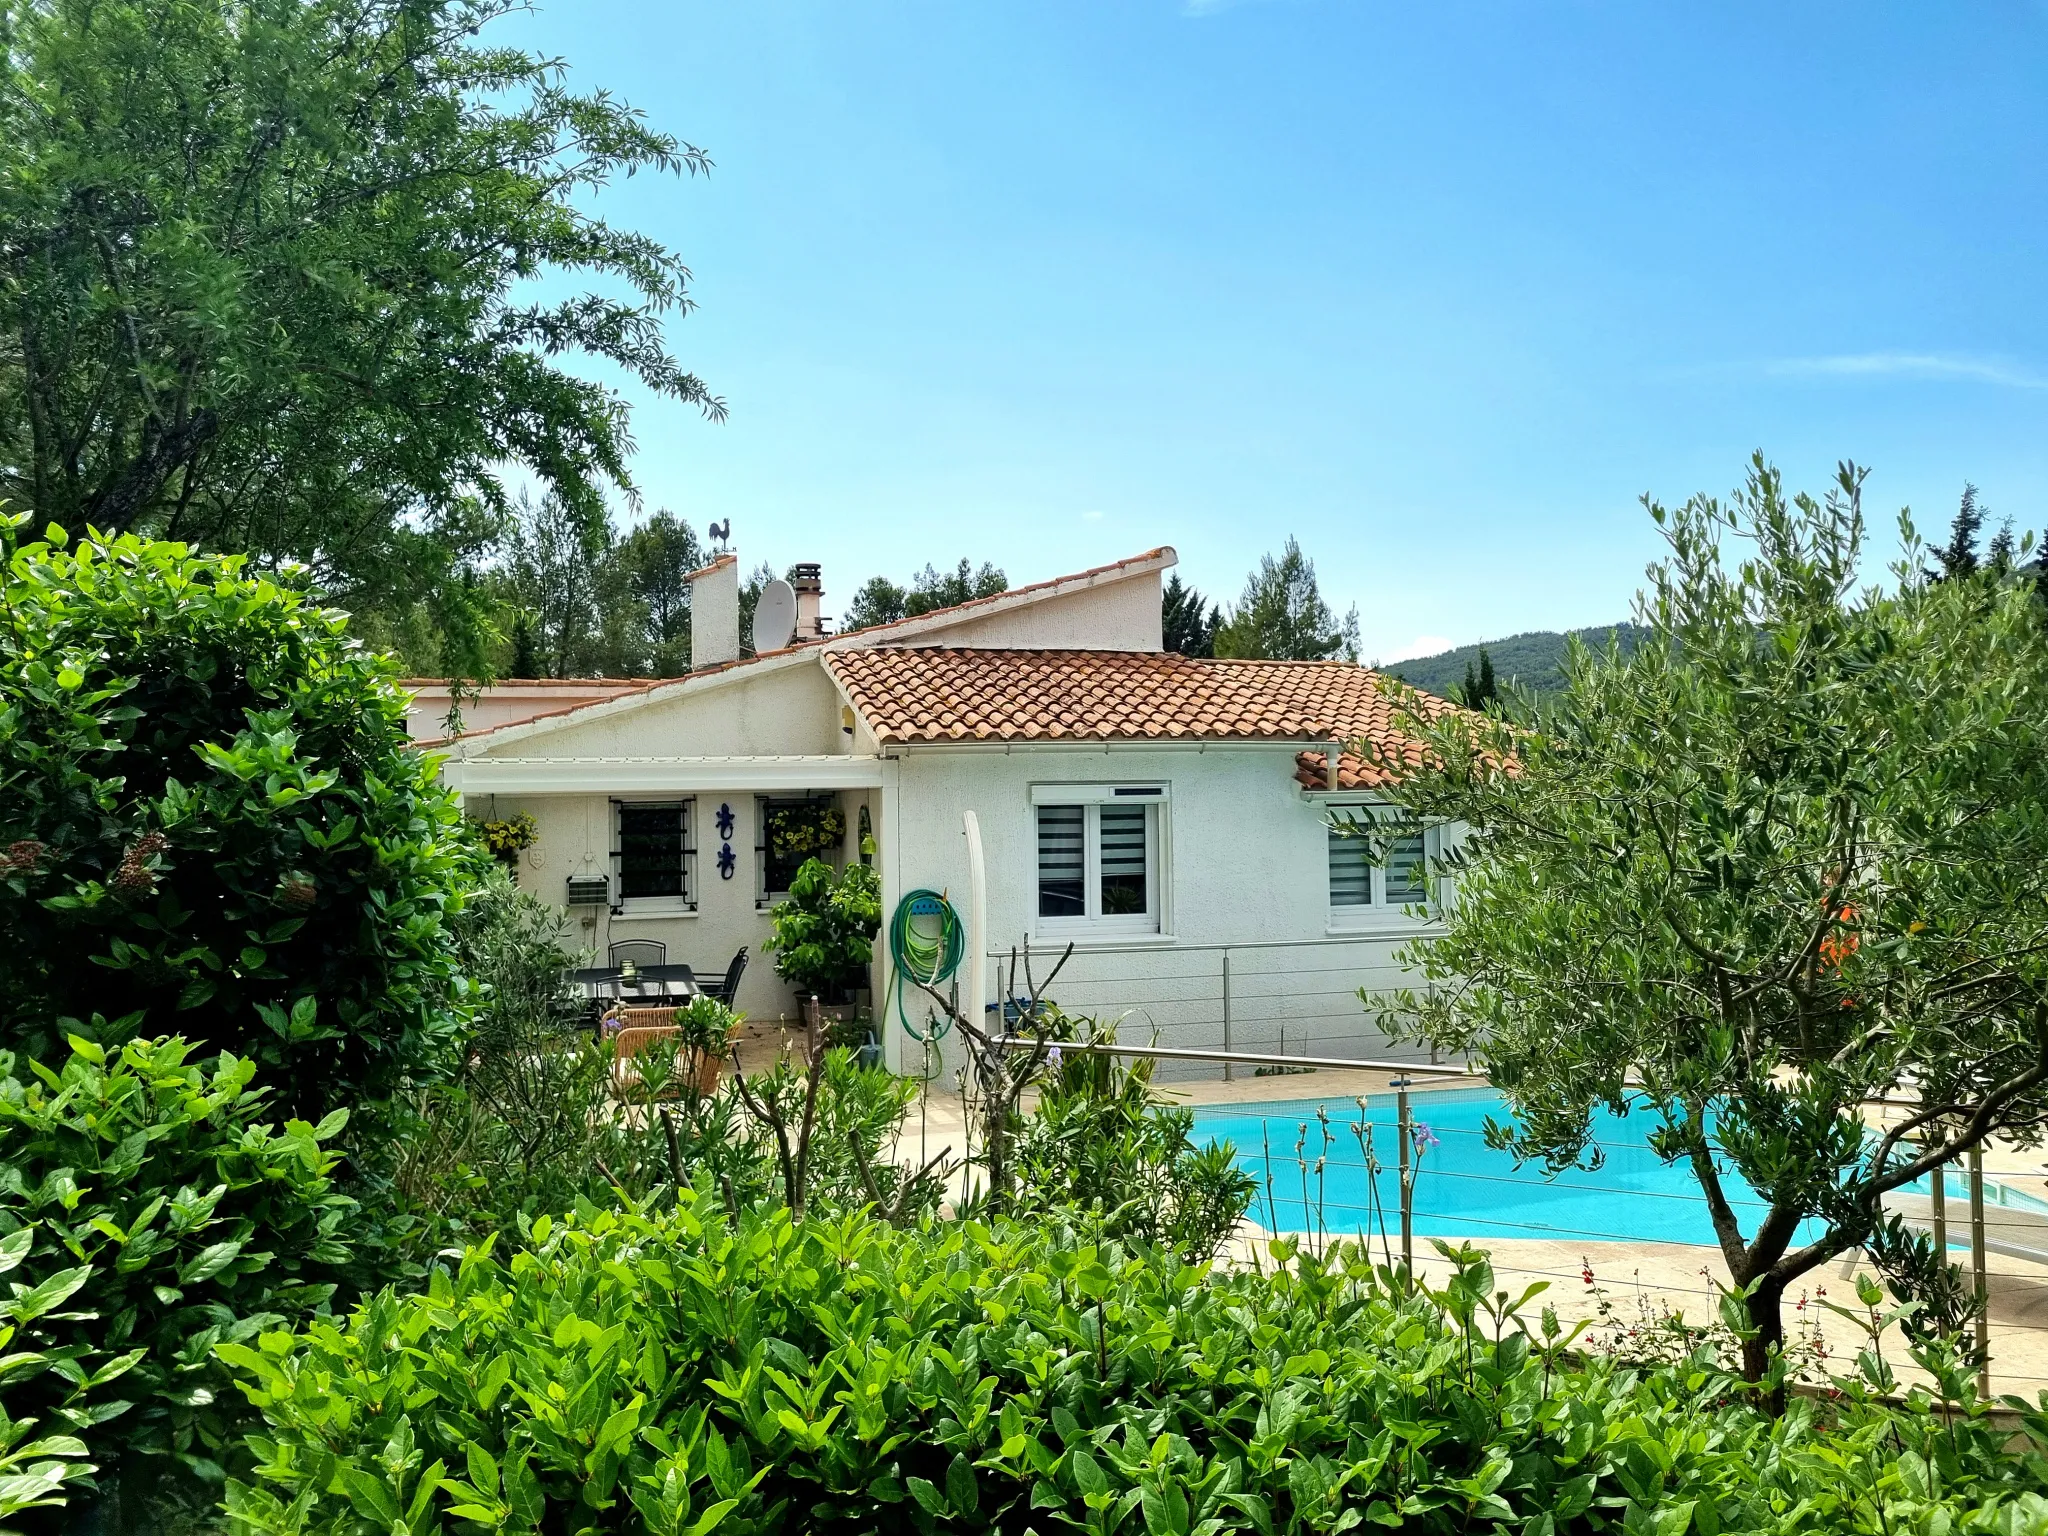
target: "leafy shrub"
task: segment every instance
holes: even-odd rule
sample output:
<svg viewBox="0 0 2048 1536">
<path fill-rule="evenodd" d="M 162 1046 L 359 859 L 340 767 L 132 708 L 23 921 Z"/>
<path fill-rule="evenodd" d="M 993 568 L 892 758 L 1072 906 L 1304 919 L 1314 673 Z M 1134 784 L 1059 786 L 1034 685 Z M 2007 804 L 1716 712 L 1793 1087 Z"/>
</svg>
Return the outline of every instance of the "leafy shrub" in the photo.
<svg viewBox="0 0 2048 1536">
<path fill-rule="evenodd" d="M 407 749 L 403 703 L 384 664 L 348 639 L 345 619 L 277 581 L 249 573 L 242 558 L 193 555 L 184 545 L 139 539 L 21 542 L 21 517 L 0 517 L 0 925 L 10 982 L 0 993 L 0 1039 L 42 1058 L 61 1053 L 63 1021 L 141 1015 L 140 1033 L 176 1032 L 257 1062 L 288 1111 L 313 1119 L 345 1101 L 361 1111 L 449 1062 L 460 1024 L 446 921 L 480 858 L 431 762 Z"/>
<path fill-rule="evenodd" d="M 730 1086 L 709 1097 L 669 1091 L 690 1078 L 683 1053 L 725 1040 L 736 1015 L 710 998 L 678 1011 L 675 1051 L 648 1050 L 633 1060 L 640 1082 L 626 1105 L 615 1096 L 611 1045 L 573 1027 L 580 1003 L 569 987 L 561 914 L 490 870 L 454 924 L 461 967 L 474 984 L 474 1028 L 470 1051 L 456 1079 L 409 1096 L 395 1158 L 391 1197 L 423 1222 L 413 1235 L 415 1257 L 495 1231 L 513 1234 L 534 1217 L 612 1201 L 615 1189 L 643 1201 L 672 1186 L 702 1183 L 735 1208 L 787 1194 L 784 1149 L 772 1122 L 800 1125 L 810 1092 L 807 1072 L 782 1061 L 749 1081 L 755 1114 Z M 833 1208 L 870 1200 L 907 1212 L 936 1205 L 937 1188 L 921 1186 L 902 1202 L 904 1174 L 882 1153 L 917 1091 L 910 1080 L 856 1069 L 847 1051 L 828 1051 L 821 1058 L 804 1187 Z"/>
<path fill-rule="evenodd" d="M 1072 1051 L 1052 1062 L 1034 1111 L 1021 1123 L 1015 1150 L 1018 1185 L 1011 1209 L 1019 1217 L 1089 1210 L 1099 1215 L 1102 1235 L 1163 1245 L 1191 1263 L 1209 1260 L 1242 1219 L 1257 1189 L 1226 1145 L 1194 1146 L 1192 1111 L 1160 1100 L 1151 1090 L 1152 1062 L 1143 1059 L 1127 1065 L 1110 1055 Z"/>
<path fill-rule="evenodd" d="M 732 1131 L 701 1125 L 695 1133 L 698 1144 L 712 1150 L 720 1136 L 730 1136 L 749 1161 L 750 1184 L 734 1185 L 719 1174 L 729 1213 L 765 1198 L 778 1198 L 800 1218 L 808 1210 L 844 1211 L 868 1203 L 896 1222 L 936 1212 L 944 1194 L 951 1153 L 943 1151 L 917 1171 L 905 1168 L 887 1154 L 919 1089 L 915 1079 L 861 1067 L 857 1053 L 842 1047 L 823 1047 L 803 1070 L 792 1059 L 780 1059 L 767 1071 L 745 1079 L 736 1066 L 730 1097 L 746 1110 L 746 1119 Z"/>
<path fill-rule="evenodd" d="M 465 979 L 469 995 L 471 1052 L 507 1052 L 517 1044 L 573 1032 L 586 1022 L 588 1003 L 570 979 L 577 960 L 565 947 L 567 925 L 563 912 L 520 888 L 509 873 L 496 866 L 483 869 L 449 924 L 457 968 Z"/>
<path fill-rule="evenodd" d="M 247 1409 L 212 1353 L 215 1343 L 246 1339 L 326 1307 L 351 1256 L 346 1230 L 357 1210 L 329 1181 L 336 1155 L 324 1148 L 346 1119 L 339 1109 L 317 1126 L 293 1120 L 280 1132 L 265 1122 L 266 1091 L 252 1087 L 253 1063 L 227 1055 L 202 1068 L 181 1039 L 133 1041 L 111 1052 L 80 1038 L 60 1071 L 0 1053 L 0 1262 L 14 1294 L 0 1308 L 0 1385 L 8 1416 L 79 1438 L 97 1465 L 130 1484 L 187 1472 L 218 1483 L 223 1453 L 237 1444 Z"/>
<path fill-rule="evenodd" d="M 806 994 L 815 994 L 827 1005 L 843 1004 L 865 979 L 881 918 L 879 876 L 871 865 L 854 863 L 836 877 L 830 865 L 816 858 L 807 859 L 791 882 L 788 895 L 772 912 L 773 932 L 766 946 L 775 953 L 777 974 Z"/>
<path fill-rule="evenodd" d="M 1930 1412 L 1800 1402 L 1780 1421 L 1739 1401 L 1740 1384 L 1702 1364 L 1645 1373 L 1563 1360 L 1554 1320 L 1527 1332 L 1479 1254 L 1455 1250 L 1456 1275 L 1441 1294 L 1406 1293 L 1345 1245 L 1322 1259 L 1275 1244 L 1276 1272 L 1212 1275 L 1156 1249 L 1078 1246 L 1043 1223 L 899 1230 L 863 1217 L 796 1225 L 779 1209 L 728 1221 L 687 1196 L 672 1213 L 611 1212 L 534 1226 L 531 1245 L 505 1256 L 475 1248 L 419 1296 L 380 1295 L 350 1318 L 223 1348 L 265 1421 L 252 1481 L 230 1483 L 228 1507 L 242 1533 L 428 1532 L 444 1517 L 485 1529 L 677 1533 L 1143 1530 L 1205 1536 L 1395 1526 L 1414 1531 L 1626 1532 L 2029 1531 L 2048 1518 L 2041 1461 L 2007 1456 L 1980 1409 L 1945 1424 Z"/>
<path fill-rule="evenodd" d="M 391 1199 L 422 1222 L 413 1234 L 415 1256 L 497 1230 L 515 1231 L 521 1217 L 572 1209 L 581 1198 L 604 1200 L 613 1181 L 643 1195 L 668 1175 L 655 1140 L 622 1123 L 611 1095 L 611 1054 L 579 1027 L 585 1004 L 569 982 L 574 960 L 565 948 L 563 916 L 494 868 L 486 871 L 450 924 L 459 968 L 470 986 L 471 1034 L 468 1051 L 455 1077 L 406 1096 L 394 1145 Z"/>
<path fill-rule="evenodd" d="M 688 1080 L 680 1052 L 649 1051 L 633 1059 L 640 1081 L 626 1105 L 614 1097 L 611 1042 L 554 1037 L 509 1067 L 474 1061 L 466 1085 L 432 1090 L 417 1101 L 400 1150 L 394 1194 L 404 1209 L 422 1219 L 409 1254 L 415 1259 L 496 1232 L 515 1238 L 537 1217 L 631 1201 L 666 1204 L 677 1188 L 697 1188 L 732 1211 L 797 1195 L 811 1208 L 838 1211 L 872 1203 L 903 1218 L 936 1209 L 944 1187 L 934 1178 L 915 1179 L 885 1155 L 917 1090 L 913 1080 L 858 1068 L 851 1053 L 836 1048 L 822 1055 L 815 1095 L 807 1071 L 785 1061 L 749 1079 L 746 1098 L 730 1082 L 708 1097 L 667 1089 Z M 809 1137 L 802 1132 L 807 1103 L 811 1109 Z"/>
<path fill-rule="evenodd" d="M 97 1466 L 82 1459 L 88 1452 L 77 1436 L 55 1435 L 26 1439 L 36 1420 L 12 1420 L 0 1407 L 0 1521 L 11 1522 L 0 1529 L 14 1529 L 11 1523 L 30 1510 L 64 1508 L 71 1493 L 97 1470 Z M 0 1349 L 12 1331 L 0 1326 Z"/>
<path fill-rule="evenodd" d="M 743 1016 L 719 1000 L 699 993 L 674 1010 L 672 1022 L 678 1031 L 678 1042 L 683 1048 L 708 1052 L 721 1057 L 725 1055 L 735 1029 L 743 1020 Z"/>
</svg>

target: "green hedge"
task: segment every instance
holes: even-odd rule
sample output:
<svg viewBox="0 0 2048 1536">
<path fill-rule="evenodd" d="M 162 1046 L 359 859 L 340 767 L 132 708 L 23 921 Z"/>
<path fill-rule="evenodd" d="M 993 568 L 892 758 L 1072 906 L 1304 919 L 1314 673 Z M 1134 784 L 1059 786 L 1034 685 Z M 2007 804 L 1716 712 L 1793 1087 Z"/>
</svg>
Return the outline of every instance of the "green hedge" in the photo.
<svg viewBox="0 0 2048 1536">
<path fill-rule="evenodd" d="M 251 1088 L 252 1063 L 225 1056 L 204 1066 L 188 1061 L 185 1041 L 134 1041 L 112 1052 L 80 1039 L 61 1071 L 0 1052 L 0 1271 L 12 1296 L 0 1304 L 0 1403 L 9 1420 L 36 1420 L 36 1433 L 74 1435 L 110 1485 L 124 1481 L 154 1496 L 189 1478 L 216 1490 L 251 1412 L 212 1351 L 218 1342 L 247 1340 L 327 1306 L 351 1257 L 350 1236 L 361 1214 L 329 1181 L 335 1156 L 323 1146 L 346 1119 L 339 1111 L 317 1127 L 298 1120 L 274 1129 L 265 1093 Z"/>
<path fill-rule="evenodd" d="M 1735 1401 L 1731 1378 L 1699 1364 L 1640 1373 L 1597 1362 L 1576 1370 L 1493 1310 L 1492 1274 L 1474 1253 L 1440 1300 L 1400 1295 L 1348 1249 L 1333 1262 L 1297 1256 L 1277 1273 L 1213 1275 L 1162 1255 L 1074 1244 L 1071 1234 L 960 1224 L 903 1232 L 857 1217 L 795 1226 L 779 1211 L 728 1224 L 688 1197 L 673 1214 L 601 1213 L 533 1225 L 530 1245 L 505 1256 L 475 1248 L 420 1295 L 381 1295 L 350 1319 L 222 1348 L 265 1418 L 256 1480 L 229 1488 L 236 1530 L 258 1534 L 520 1530 L 679 1533 L 1138 1530 L 1196 1536 L 1397 1526 L 1409 1531 L 1636 1532 L 2036 1530 L 2048 1521 L 2041 1461 L 2008 1458 L 1983 1420 L 1801 1403 L 1779 1421 Z"/>
<path fill-rule="evenodd" d="M 409 1083 L 443 1075 L 458 1058 L 464 1003 L 446 925 L 483 856 L 431 760 L 411 750 L 391 666 L 350 639 L 344 615 L 322 608 L 288 581 L 252 572 L 242 556 L 197 555 L 184 545 L 132 536 L 71 542 L 56 528 L 33 540 L 22 518 L 0 509 L 0 943 L 8 961 L 0 993 L 0 1044 L 51 1060 L 91 1017 L 143 1016 L 131 1033 L 177 1033 L 258 1062 L 286 1111 L 313 1120 L 345 1104 L 359 1119 Z"/>
</svg>

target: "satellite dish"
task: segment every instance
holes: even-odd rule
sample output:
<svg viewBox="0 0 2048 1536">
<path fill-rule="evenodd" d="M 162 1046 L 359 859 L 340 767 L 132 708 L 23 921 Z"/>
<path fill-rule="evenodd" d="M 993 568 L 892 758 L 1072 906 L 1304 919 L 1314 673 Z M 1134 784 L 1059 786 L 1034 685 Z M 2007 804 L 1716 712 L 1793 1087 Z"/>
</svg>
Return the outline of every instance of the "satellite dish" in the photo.
<svg viewBox="0 0 2048 1536">
<path fill-rule="evenodd" d="M 793 639 L 797 615 L 796 597 L 793 588 L 785 581 L 777 579 L 767 582 L 760 591 L 754 611 L 753 636 L 755 653 L 761 654 L 787 647 Z"/>
</svg>

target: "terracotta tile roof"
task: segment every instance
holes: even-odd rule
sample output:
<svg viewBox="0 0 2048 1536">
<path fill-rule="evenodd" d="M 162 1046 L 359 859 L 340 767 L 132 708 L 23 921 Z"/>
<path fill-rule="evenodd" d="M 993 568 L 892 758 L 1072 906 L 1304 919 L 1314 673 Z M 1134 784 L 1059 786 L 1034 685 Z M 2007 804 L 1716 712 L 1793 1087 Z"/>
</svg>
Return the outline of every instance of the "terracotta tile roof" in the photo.
<svg viewBox="0 0 2048 1536">
<path fill-rule="evenodd" d="M 872 643 L 873 638 L 896 630 L 924 626 L 995 604 L 1046 594 L 1057 588 L 1159 560 L 1171 553 L 1171 546 L 1161 546 L 1121 560 L 933 610 L 901 620 L 836 634 L 798 639 L 786 647 L 696 669 L 675 679 L 561 679 L 563 687 L 597 683 L 619 686 L 617 697 L 534 714 L 523 720 L 463 732 L 456 736 L 413 742 L 414 747 L 433 747 L 488 736 L 516 725 L 560 719 L 613 703 L 634 693 L 649 693 L 656 689 L 802 651 Z M 684 579 L 692 580 L 738 558 L 727 553 Z M 431 680 L 416 680 L 428 686 L 440 686 Z M 518 680 L 524 685 L 536 680 Z"/>
<path fill-rule="evenodd" d="M 1390 765 L 1347 750 L 1340 754 L 1338 778 L 1334 786 L 1328 783 L 1326 753 L 1322 750 L 1304 750 L 1296 755 L 1296 780 L 1304 789 L 1319 790 L 1333 788 L 1340 791 L 1378 790 L 1398 782 L 1399 775 L 1390 770 Z M 1417 766 L 1422 758 L 1419 749 L 1410 741 L 1400 744 L 1401 756 L 1409 766 Z"/>
<path fill-rule="evenodd" d="M 1363 737 L 1420 761 L 1420 755 L 1394 728 L 1395 705 L 1377 672 L 1347 663 L 1192 659 L 1169 653 L 901 647 L 828 652 L 825 663 L 881 742 L 892 744 L 1019 740 L 1202 739 L 1352 740 Z M 1364 775 L 1380 771 L 1361 759 L 1353 770 L 1355 787 L 1371 787 Z M 1424 707 L 1437 711 L 1453 707 L 1423 694 Z M 1304 753 L 1316 761 L 1320 786 L 1321 753 Z"/>
</svg>

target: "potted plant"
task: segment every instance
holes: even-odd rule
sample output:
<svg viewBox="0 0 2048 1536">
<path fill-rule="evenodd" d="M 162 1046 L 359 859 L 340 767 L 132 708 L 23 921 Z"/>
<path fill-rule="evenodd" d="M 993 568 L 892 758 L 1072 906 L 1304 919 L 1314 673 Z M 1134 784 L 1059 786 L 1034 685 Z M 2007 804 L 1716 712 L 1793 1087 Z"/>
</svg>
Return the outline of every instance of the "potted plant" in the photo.
<svg viewBox="0 0 2048 1536">
<path fill-rule="evenodd" d="M 707 1096 L 715 1092 L 742 1016 L 714 998 L 700 995 L 677 1007 L 658 1011 L 668 1015 L 667 1023 L 620 1033 L 617 1078 L 622 1089 L 644 1098 L 658 1099 L 674 1097 L 676 1089 L 692 1096 Z"/>
<path fill-rule="evenodd" d="M 743 1016 L 715 998 L 699 995 L 675 1009 L 673 1021 L 677 1029 L 678 1054 L 687 1085 L 700 1095 L 714 1092 Z"/>
<path fill-rule="evenodd" d="M 773 932 L 765 947 L 775 954 L 777 974 L 796 987 L 807 1008 L 812 998 L 840 1019 L 853 1000 L 853 992 L 865 984 L 875 935 L 881 923 L 879 877 L 872 866 L 856 863 L 837 876 L 830 865 L 814 857 L 805 862 L 791 882 L 788 897 L 771 909 Z"/>
</svg>

